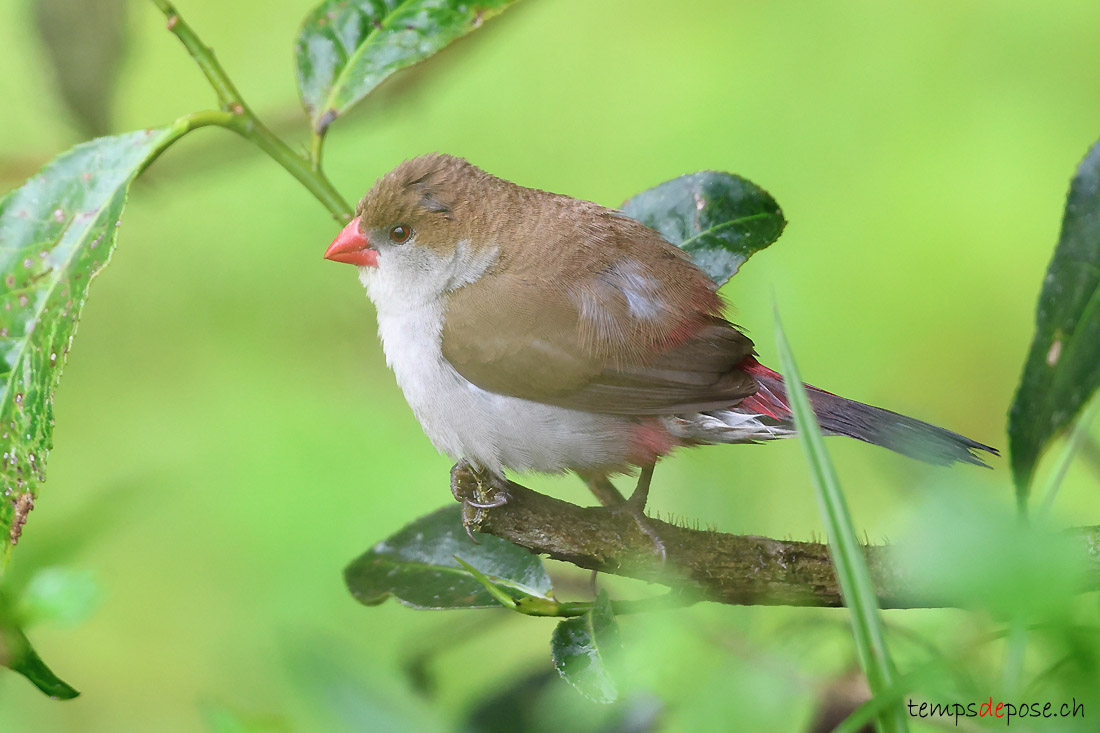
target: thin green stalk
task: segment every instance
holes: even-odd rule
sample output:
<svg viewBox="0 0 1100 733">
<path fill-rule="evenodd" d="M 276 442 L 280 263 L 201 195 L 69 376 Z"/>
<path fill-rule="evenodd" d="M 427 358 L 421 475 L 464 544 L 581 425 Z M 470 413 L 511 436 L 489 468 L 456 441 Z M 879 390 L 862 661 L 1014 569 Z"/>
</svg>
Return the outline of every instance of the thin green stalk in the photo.
<svg viewBox="0 0 1100 733">
<path fill-rule="evenodd" d="M 697 601 L 675 591 L 650 598 L 619 600 L 611 600 L 611 606 L 615 616 L 666 610 L 692 605 Z M 582 616 L 593 608 L 596 603 L 587 601 L 577 602 L 567 602 L 553 601 L 553 607 L 526 607 L 526 599 L 522 599 L 518 604 L 517 611 L 534 616 L 573 617 Z"/>
<path fill-rule="evenodd" d="M 549 598 L 527 595 L 515 600 L 490 578 L 457 555 L 451 556 L 484 587 L 490 595 L 504 607 L 525 615 L 540 617 L 580 617 L 593 608 L 595 602 L 564 602 Z M 615 615 L 638 613 L 693 605 L 697 600 L 674 590 L 666 594 L 652 598 L 631 600 L 611 601 L 613 611 Z"/>
<path fill-rule="evenodd" d="M 877 693 L 858 707 L 833 729 L 833 733 L 859 733 L 869 724 L 889 713 L 895 707 L 905 708 L 903 697 L 923 682 L 933 680 L 943 672 L 937 661 L 926 665 L 916 672 L 896 680 L 887 688 Z"/>
<path fill-rule="evenodd" d="M 1083 410 L 1076 423 L 1070 436 L 1066 441 L 1055 468 L 1048 480 L 1043 493 L 1044 497 L 1039 513 L 1040 517 L 1044 517 L 1048 515 L 1063 480 L 1073 459 L 1089 435 L 1089 430 L 1100 410 L 1100 399 L 1094 399 L 1092 403 Z"/>
<path fill-rule="evenodd" d="M 309 155 L 313 170 L 320 174 L 322 167 L 322 152 L 324 137 L 324 133 L 318 133 L 314 131 L 311 135 Z"/>
<path fill-rule="evenodd" d="M 315 164 L 306 158 L 297 154 L 261 122 L 246 104 L 238 91 L 216 59 L 212 50 L 203 43 L 168 0 L 151 0 L 167 18 L 167 27 L 182 43 L 208 80 L 217 95 L 221 107 L 230 117 L 206 123 L 219 125 L 232 130 L 259 147 L 307 188 L 332 214 L 337 221 L 345 222 L 351 218 L 352 207 L 344 200 L 320 170 L 320 149 L 315 152 Z"/>
<path fill-rule="evenodd" d="M 457 555 L 452 555 L 452 558 L 468 572 L 480 583 L 493 598 L 503 606 L 515 610 L 517 602 L 502 589 L 494 583 L 483 573 Z"/>
<path fill-rule="evenodd" d="M 231 127 L 234 116 L 230 113 L 220 110 L 202 110 L 184 116 L 176 120 L 172 126 L 172 136 L 164 141 L 145 162 L 142 171 L 146 168 L 167 149 L 187 133 L 193 130 L 209 126 Z"/>
<path fill-rule="evenodd" d="M 864 557 L 834 468 L 824 446 L 824 440 L 801 379 L 776 308 L 775 314 L 777 347 L 780 355 L 788 398 L 795 418 L 799 438 L 807 456 L 815 486 L 819 506 L 829 538 L 829 548 L 844 601 L 850 611 L 853 634 L 859 659 L 872 694 L 876 696 L 892 688 L 897 682 L 898 675 L 888 651 L 876 595 Z M 907 716 L 899 704 L 881 712 L 877 720 L 879 729 L 886 732 L 907 730 Z"/>
</svg>

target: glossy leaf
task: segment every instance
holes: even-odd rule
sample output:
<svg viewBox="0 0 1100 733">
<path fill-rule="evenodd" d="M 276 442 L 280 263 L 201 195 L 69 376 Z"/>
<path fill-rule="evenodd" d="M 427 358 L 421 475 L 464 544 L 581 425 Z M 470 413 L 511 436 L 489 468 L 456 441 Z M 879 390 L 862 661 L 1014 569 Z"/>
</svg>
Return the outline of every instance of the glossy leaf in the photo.
<svg viewBox="0 0 1100 733">
<path fill-rule="evenodd" d="M 701 268 L 720 286 L 728 281 L 751 255 L 776 241 L 787 224 L 776 201 L 765 191 L 746 179 L 729 173 L 705 171 L 679 177 L 642 192 L 625 202 L 622 208 L 624 213 L 656 230 L 672 243 L 689 253 L 694 263 Z"/>
<path fill-rule="evenodd" d="M 456 555 L 479 571 L 498 588 L 514 598 L 529 596 L 550 598 L 551 582 L 539 558 L 525 549 L 491 535 L 478 535 L 479 544 L 474 544 L 466 534 L 461 521 L 461 507 L 456 505 L 443 508 L 417 520 L 359 557 L 345 569 L 345 581 L 352 594 L 365 605 L 376 605 L 392 595 L 403 604 L 420 609 L 480 608 L 500 606 L 481 582 L 454 559 Z"/>
<path fill-rule="evenodd" d="M 1009 427 L 1012 468 L 1019 502 L 1025 502 L 1038 459 L 1051 438 L 1068 426 L 1100 384 L 1100 145 L 1098 141 L 1079 165 L 1068 194 L 1059 241 L 1047 270 L 1037 308 L 1035 334 L 1010 414 Z"/>
<path fill-rule="evenodd" d="M 0 476 L 4 500 L 0 500 L 0 571 L 18 537 L 43 477 L 47 456 L 52 444 L 53 399 L 91 280 L 110 259 L 129 185 L 147 163 L 188 129 L 182 122 L 174 126 L 97 139 L 78 146 L 56 158 L 38 174 L 0 200 L 0 444 L 3 448 Z"/>
<path fill-rule="evenodd" d="M 869 571 L 835 469 L 825 448 L 823 435 L 811 406 L 777 311 L 776 316 L 776 341 L 799 440 L 805 451 L 816 492 L 817 502 L 827 534 L 829 550 L 845 604 L 849 610 L 854 640 L 860 663 L 873 695 L 883 694 L 896 684 L 898 675 L 887 646 L 881 614 Z M 880 715 L 878 730 L 885 732 L 908 730 L 906 717 L 901 706 L 897 705 Z"/>
<path fill-rule="evenodd" d="M 560 675 L 586 697 L 598 703 L 613 703 L 618 697 L 618 689 L 609 669 L 610 657 L 614 657 L 621 648 L 618 625 L 606 592 L 602 591 L 597 597 L 592 609 L 583 615 L 561 621 L 552 633 L 551 648 L 553 661 Z"/>
<path fill-rule="evenodd" d="M 517 0 L 484 0 L 469 2 L 453 0 L 327 0 L 314 9 L 305 20 L 297 40 L 297 57 L 299 90 L 303 105 L 310 117 L 315 134 L 322 135 L 335 118 L 367 95 L 391 74 L 427 58 L 451 42 L 481 26 L 484 21 L 503 11 Z"/>
</svg>

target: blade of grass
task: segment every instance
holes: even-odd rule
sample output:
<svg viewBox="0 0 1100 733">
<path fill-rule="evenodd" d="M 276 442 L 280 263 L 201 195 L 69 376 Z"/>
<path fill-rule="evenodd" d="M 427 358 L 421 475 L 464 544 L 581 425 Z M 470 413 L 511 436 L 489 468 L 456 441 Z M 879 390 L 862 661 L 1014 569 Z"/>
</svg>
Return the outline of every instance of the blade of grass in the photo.
<svg viewBox="0 0 1100 733">
<path fill-rule="evenodd" d="M 884 694 L 897 683 L 897 673 L 888 651 L 876 596 L 859 542 L 835 470 L 825 449 L 822 435 L 797 368 L 776 307 L 775 311 L 776 339 L 789 401 L 794 415 L 799 439 L 806 453 L 822 518 L 828 535 L 830 552 L 845 603 L 849 609 L 854 639 L 861 665 L 873 696 Z M 899 704 L 882 712 L 877 721 L 880 731 L 907 731 L 907 717 Z"/>
<path fill-rule="evenodd" d="M 1063 480 L 1074 457 L 1089 436 L 1091 426 L 1100 410 L 1100 399 L 1094 399 L 1091 405 L 1083 410 L 1070 436 L 1066 441 L 1062 452 L 1049 478 L 1043 491 L 1043 502 L 1039 511 L 1039 516 L 1044 517 L 1048 515 Z"/>
</svg>

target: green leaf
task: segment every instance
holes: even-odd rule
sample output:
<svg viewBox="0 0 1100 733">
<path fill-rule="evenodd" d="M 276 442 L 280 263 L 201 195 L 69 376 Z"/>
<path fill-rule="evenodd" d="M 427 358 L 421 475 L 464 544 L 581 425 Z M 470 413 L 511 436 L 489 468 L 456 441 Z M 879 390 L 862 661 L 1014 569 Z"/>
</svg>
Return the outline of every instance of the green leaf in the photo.
<svg viewBox="0 0 1100 733">
<path fill-rule="evenodd" d="M 484 21 L 500 13 L 517 0 L 485 0 L 470 2 L 453 0 L 325 0 L 307 16 L 300 31 L 296 47 L 300 96 L 311 121 L 315 135 L 322 136 L 334 119 L 367 95 L 391 74 L 427 58 L 458 38 L 480 27 Z"/>
<path fill-rule="evenodd" d="M 1018 501 L 1025 504 L 1038 459 L 1051 438 L 1070 423 L 1100 384 L 1100 145 L 1098 141 L 1079 165 L 1068 194 L 1059 240 L 1045 277 L 1037 308 L 1035 334 L 1010 414 L 1009 425 L 1011 459 Z"/>
<path fill-rule="evenodd" d="M 114 248 L 117 229 L 130 182 L 156 155 L 189 129 L 185 120 L 171 126 L 102 138 L 74 147 L 51 162 L 38 174 L 0 200 L 0 444 L 3 448 L 0 476 L 4 492 L 0 505 L 0 568 L 1 572 L 18 537 L 44 474 L 47 456 L 52 445 L 53 399 L 91 280 L 107 263 Z"/>
<path fill-rule="evenodd" d="M 553 661 L 560 675 L 586 697 L 598 703 L 613 703 L 618 697 L 618 688 L 608 668 L 609 658 L 614 657 L 621 648 L 618 625 L 606 591 L 601 591 L 592 609 L 583 615 L 561 621 L 554 630 L 551 640 L 551 648 Z"/>
<path fill-rule="evenodd" d="M 729 280 L 752 254 L 767 247 L 779 238 L 786 223 L 778 204 L 768 193 L 748 180 L 729 173 L 706 171 L 678 177 L 638 194 L 624 203 L 622 209 L 625 214 L 656 230 L 672 243 L 689 253 L 694 263 L 701 268 L 720 286 Z"/>
<path fill-rule="evenodd" d="M 784 379 L 800 442 L 805 450 L 816 490 L 817 501 L 828 536 L 829 548 L 845 604 L 849 608 L 854 639 L 861 665 L 873 696 L 883 693 L 897 682 L 897 673 L 888 650 L 875 592 L 861 547 L 834 467 L 824 445 L 824 440 L 803 384 L 777 311 L 775 315 L 777 347 L 783 368 Z M 907 720 L 901 705 L 897 705 L 879 717 L 880 731 L 907 731 Z"/>
<path fill-rule="evenodd" d="M 77 697 L 79 692 L 56 676 L 36 653 L 24 633 L 11 619 L 4 599 L 0 597 L 0 665 L 6 666 L 24 676 L 41 691 L 52 698 L 65 700 Z"/>
<path fill-rule="evenodd" d="M 475 568 L 499 589 L 516 599 L 531 596 L 550 599 L 552 585 L 540 559 L 525 549 L 491 535 L 478 535 L 478 545 L 469 539 L 462 524 L 460 505 L 445 507 L 417 520 L 354 560 L 345 570 L 345 581 L 352 594 L 365 605 L 377 605 L 392 595 L 403 604 L 420 609 L 485 608 L 501 606 L 477 578 L 454 559 L 456 555 Z"/>
</svg>

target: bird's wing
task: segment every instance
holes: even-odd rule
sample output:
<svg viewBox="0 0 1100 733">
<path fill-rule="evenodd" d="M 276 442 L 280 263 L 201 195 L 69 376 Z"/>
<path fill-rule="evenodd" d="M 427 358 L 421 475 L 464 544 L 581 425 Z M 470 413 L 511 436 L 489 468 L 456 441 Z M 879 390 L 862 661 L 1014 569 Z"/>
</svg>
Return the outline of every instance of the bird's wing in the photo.
<svg viewBox="0 0 1100 733">
<path fill-rule="evenodd" d="M 756 381 L 737 366 L 753 352 L 752 342 L 718 314 L 721 305 L 712 283 L 680 251 L 643 226 L 618 226 L 590 245 L 606 248 L 601 258 L 559 257 L 552 263 L 517 264 L 485 274 L 474 289 L 466 285 L 451 293 L 442 335 L 443 355 L 466 380 L 488 391 L 590 412 L 629 415 L 673 414 L 727 407 L 756 392 Z"/>
<path fill-rule="evenodd" d="M 605 369 L 582 388 L 555 403 L 580 410 L 625 415 L 673 414 L 727 408 L 758 391 L 756 380 L 738 366 L 753 353 L 751 341 L 728 322 L 717 321 L 702 329 L 687 342 L 661 352 L 652 360 L 634 365 Z"/>
</svg>

